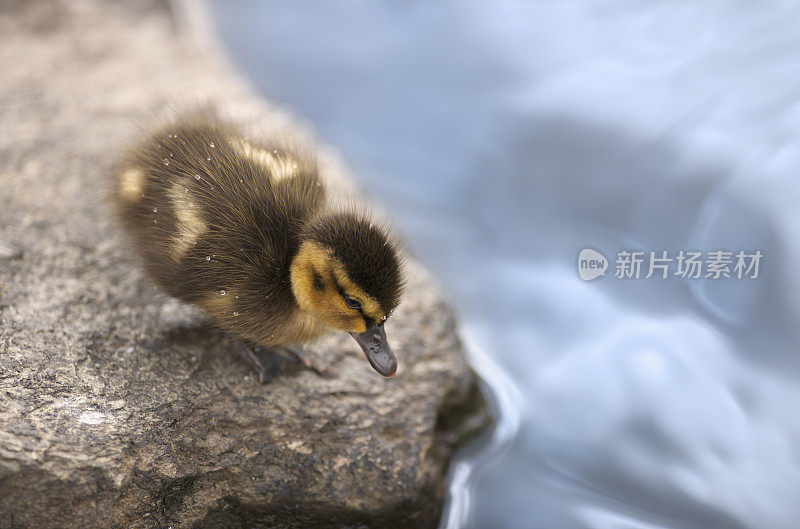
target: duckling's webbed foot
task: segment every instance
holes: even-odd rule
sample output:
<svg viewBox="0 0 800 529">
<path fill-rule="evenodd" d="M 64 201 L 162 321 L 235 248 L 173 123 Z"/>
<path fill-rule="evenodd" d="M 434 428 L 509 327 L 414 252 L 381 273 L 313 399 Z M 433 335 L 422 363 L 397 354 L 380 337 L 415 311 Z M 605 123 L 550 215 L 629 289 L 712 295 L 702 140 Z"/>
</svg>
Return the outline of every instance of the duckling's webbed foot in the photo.
<svg viewBox="0 0 800 529">
<path fill-rule="evenodd" d="M 285 365 L 299 365 L 320 374 L 318 370 L 310 365 L 301 353 L 303 349 L 286 346 L 279 346 L 267 347 L 253 346 L 240 340 L 233 340 L 234 347 L 241 358 L 250 365 L 258 375 L 259 381 L 263 384 L 267 383 L 282 373 Z"/>
<path fill-rule="evenodd" d="M 300 346 L 294 345 L 288 346 L 281 346 L 278 348 L 285 351 L 294 357 L 307 369 L 312 371 L 318 375 L 322 376 L 324 372 L 310 364 L 306 357 L 306 353 L 305 349 Z"/>
</svg>

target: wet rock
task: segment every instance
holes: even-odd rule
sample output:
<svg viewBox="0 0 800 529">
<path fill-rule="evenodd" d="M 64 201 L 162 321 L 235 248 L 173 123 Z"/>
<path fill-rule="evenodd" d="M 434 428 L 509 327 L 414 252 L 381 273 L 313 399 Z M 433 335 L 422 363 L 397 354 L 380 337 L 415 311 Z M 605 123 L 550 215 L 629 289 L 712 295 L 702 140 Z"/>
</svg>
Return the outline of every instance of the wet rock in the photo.
<svg viewBox="0 0 800 529">
<path fill-rule="evenodd" d="M 455 444 L 482 423 L 486 413 L 454 330 L 453 316 L 431 278 L 412 260 L 407 298 L 387 325 L 400 365 L 397 377 L 388 381 L 374 373 L 350 336 L 329 335 L 312 346 L 311 361 L 325 376 L 306 370 L 291 370 L 268 385 L 260 385 L 202 314 L 159 293 L 142 274 L 104 199 L 112 165 L 133 134 L 133 124 L 163 110 L 167 102 L 201 100 L 224 106 L 231 115 L 247 117 L 262 129 L 314 140 L 288 113 L 258 100 L 215 52 L 201 49 L 175 31 L 177 25 L 161 2 L 137 3 L 43 1 L 5 2 L 0 7 L 0 184 L 0 241 L 0 270 L 0 526 L 17 528 L 106 527 L 146 528 L 265 527 L 434 527 L 440 514 L 446 468 Z M 352 185 L 338 158 L 323 148 L 319 161 L 323 175 L 340 188 Z"/>
<path fill-rule="evenodd" d="M 22 257 L 22 251 L 18 246 L 8 242 L 0 240 L 0 259 L 14 259 Z"/>
</svg>

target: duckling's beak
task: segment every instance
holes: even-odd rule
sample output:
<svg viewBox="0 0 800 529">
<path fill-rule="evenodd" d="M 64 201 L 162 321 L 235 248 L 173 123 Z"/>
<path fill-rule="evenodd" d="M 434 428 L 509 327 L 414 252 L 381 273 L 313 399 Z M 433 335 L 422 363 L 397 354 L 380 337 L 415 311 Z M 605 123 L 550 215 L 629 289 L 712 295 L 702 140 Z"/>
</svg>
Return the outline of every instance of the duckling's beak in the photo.
<svg viewBox="0 0 800 529">
<path fill-rule="evenodd" d="M 397 364 L 396 359 L 388 343 L 383 325 L 378 325 L 372 322 L 363 333 L 350 333 L 362 348 L 371 366 L 379 373 L 387 378 L 394 376 L 397 368 Z"/>
</svg>

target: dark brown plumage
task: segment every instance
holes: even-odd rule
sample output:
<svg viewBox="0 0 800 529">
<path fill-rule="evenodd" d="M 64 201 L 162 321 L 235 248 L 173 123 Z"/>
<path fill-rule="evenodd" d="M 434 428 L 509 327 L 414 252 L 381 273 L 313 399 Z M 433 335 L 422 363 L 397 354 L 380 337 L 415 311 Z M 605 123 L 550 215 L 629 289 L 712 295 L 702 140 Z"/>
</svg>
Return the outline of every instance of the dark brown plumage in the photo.
<svg viewBox="0 0 800 529">
<path fill-rule="evenodd" d="M 396 248 L 389 241 L 384 232 L 372 225 L 368 219 L 359 217 L 352 213 L 343 213 L 339 215 L 333 215 L 320 218 L 316 222 L 308 224 L 303 237 L 317 241 L 334 249 L 334 255 L 341 260 L 350 278 L 360 287 L 380 301 L 383 311 L 388 314 L 398 304 L 401 291 L 398 287 L 403 281 Z"/>
<path fill-rule="evenodd" d="M 224 122 L 212 111 L 180 116 L 142 141 L 129 152 L 117 172 L 115 194 L 118 212 L 130 234 L 149 274 L 166 292 L 183 301 L 203 307 L 221 328 L 254 345 L 276 346 L 300 343 L 315 338 L 328 327 L 349 332 L 359 341 L 373 366 L 385 375 L 392 375 L 396 364 L 386 343 L 382 323 L 399 302 L 403 281 L 399 251 L 387 232 L 367 216 L 331 206 L 311 155 L 268 140 L 246 138 L 238 128 Z M 384 339 L 373 338 L 377 331 Z"/>
</svg>

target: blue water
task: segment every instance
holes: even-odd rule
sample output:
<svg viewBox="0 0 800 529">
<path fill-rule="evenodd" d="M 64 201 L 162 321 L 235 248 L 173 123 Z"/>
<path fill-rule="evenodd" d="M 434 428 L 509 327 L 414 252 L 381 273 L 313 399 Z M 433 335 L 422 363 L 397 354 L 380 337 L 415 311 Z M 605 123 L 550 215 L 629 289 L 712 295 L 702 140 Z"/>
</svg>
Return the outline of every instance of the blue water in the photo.
<svg viewBox="0 0 800 529">
<path fill-rule="evenodd" d="M 443 281 L 459 311 L 476 365 L 494 388 L 502 420 L 491 447 L 464 455 L 454 466 L 450 499 L 442 527 L 487 529 L 582 528 L 604 529 L 719 528 L 789 529 L 800 526 L 800 276 L 800 9 L 796 2 L 572 0 L 299 3 L 290 1 L 214 0 L 213 19 L 232 58 L 267 97 L 307 117 L 325 141 L 339 148 L 349 165 L 406 233 L 415 252 Z M 760 251 L 764 256 L 757 279 L 615 279 L 615 256 L 624 249 L 676 253 L 682 250 Z M 590 282 L 579 279 L 576 258 L 583 247 L 599 250 L 610 262 L 606 275 Z"/>
</svg>

